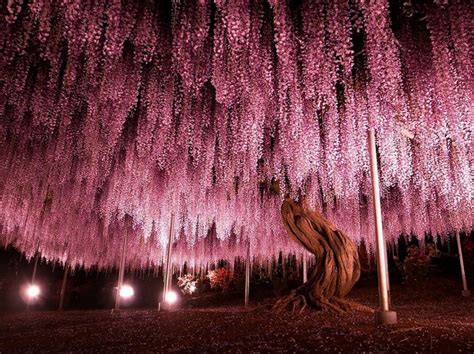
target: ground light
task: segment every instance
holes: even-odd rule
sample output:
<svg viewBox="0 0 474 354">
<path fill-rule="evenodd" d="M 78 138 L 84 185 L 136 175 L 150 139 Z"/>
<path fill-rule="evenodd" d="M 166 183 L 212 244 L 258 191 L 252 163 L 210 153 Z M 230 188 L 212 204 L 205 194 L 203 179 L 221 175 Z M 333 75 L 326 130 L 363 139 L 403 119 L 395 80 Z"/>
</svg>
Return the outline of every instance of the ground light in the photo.
<svg viewBox="0 0 474 354">
<path fill-rule="evenodd" d="M 24 291 L 24 292 L 26 296 L 26 300 L 28 303 L 37 299 L 39 296 L 41 292 L 40 288 L 38 285 L 34 284 L 29 284 L 31 285 L 28 285 Z"/>
<path fill-rule="evenodd" d="M 120 297 L 125 298 L 123 299 L 128 299 L 134 296 L 134 289 L 129 285 L 123 285 L 120 289 L 119 293 Z"/>
<path fill-rule="evenodd" d="M 172 305 L 177 302 L 178 297 L 177 293 L 173 291 L 168 291 L 165 296 L 165 301 L 167 304 Z"/>
<path fill-rule="evenodd" d="M 33 285 L 28 286 L 28 287 L 26 291 L 27 295 L 30 299 L 34 299 L 38 297 L 40 293 L 40 289 L 39 286 L 35 285 L 31 284 Z"/>
</svg>

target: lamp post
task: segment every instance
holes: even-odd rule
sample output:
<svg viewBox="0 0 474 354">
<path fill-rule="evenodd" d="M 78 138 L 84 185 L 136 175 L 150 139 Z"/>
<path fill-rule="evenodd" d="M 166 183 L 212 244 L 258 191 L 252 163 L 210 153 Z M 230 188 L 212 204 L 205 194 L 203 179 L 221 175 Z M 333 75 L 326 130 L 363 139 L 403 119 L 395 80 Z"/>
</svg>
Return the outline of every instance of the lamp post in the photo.
<svg viewBox="0 0 474 354">
<path fill-rule="evenodd" d="M 69 271 L 69 265 L 67 261 L 65 263 L 64 269 L 64 273 L 61 287 L 60 296 L 59 308 L 57 309 L 60 311 L 64 310 L 63 309 L 64 298 L 66 285 L 68 273 Z"/>
<path fill-rule="evenodd" d="M 172 213 L 171 216 L 169 234 L 168 245 L 167 252 L 166 267 L 164 274 L 164 278 L 163 299 L 162 297 L 163 303 L 170 302 L 168 303 L 172 303 L 176 300 L 171 299 L 167 297 L 169 290 L 171 282 L 171 267 L 172 245 L 173 240 L 174 218 L 174 213 Z M 159 305 L 159 309 L 161 309 L 161 305 Z M 171 300 L 173 301 L 168 301 Z"/>
<path fill-rule="evenodd" d="M 247 240 L 247 250 L 246 257 L 245 276 L 245 307 L 248 307 L 249 303 L 249 299 L 250 279 L 250 242 L 251 241 Z"/>
<path fill-rule="evenodd" d="M 37 251 L 35 255 L 35 260 L 32 276 L 32 284 L 36 283 L 35 282 L 36 275 L 38 262 L 39 258 L 39 254 Z"/>
<path fill-rule="evenodd" d="M 369 128 L 369 149 L 370 159 L 371 177 L 373 197 L 373 203 L 375 220 L 376 242 L 376 253 L 377 265 L 378 281 L 380 304 L 380 309 L 375 312 L 375 322 L 378 324 L 395 324 L 397 321 L 397 316 L 396 312 L 390 310 L 389 285 L 389 281 L 387 261 L 387 254 L 385 241 L 383 233 L 381 207 L 377 158 L 376 151 L 375 132 L 375 128 Z"/>
<path fill-rule="evenodd" d="M 39 257 L 39 253 L 40 252 L 36 251 L 35 256 L 35 261 L 33 270 L 31 283 L 27 292 L 28 298 L 27 307 L 27 311 L 29 311 L 30 307 L 30 302 L 35 299 L 37 299 L 38 294 L 39 295 L 40 291 L 39 287 L 35 284 L 35 280 L 36 276 Z"/>
<path fill-rule="evenodd" d="M 119 311 L 120 309 L 120 292 L 123 284 L 124 276 L 125 258 L 125 254 L 128 230 L 126 226 L 125 234 L 123 239 L 122 252 L 119 267 L 119 271 L 115 301 L 115 308 L 111 311 Z"/>
<path fill-rule="evenodd" d="M 471 294 L 469 290 L 468 290 L 466 277 L 464 264 L 462 250 L 460 236 L 458 231 L 456 235 L 457 244 L 459 257 L 463 286 L 462 295 L 468 298 Z"/>
</svg>

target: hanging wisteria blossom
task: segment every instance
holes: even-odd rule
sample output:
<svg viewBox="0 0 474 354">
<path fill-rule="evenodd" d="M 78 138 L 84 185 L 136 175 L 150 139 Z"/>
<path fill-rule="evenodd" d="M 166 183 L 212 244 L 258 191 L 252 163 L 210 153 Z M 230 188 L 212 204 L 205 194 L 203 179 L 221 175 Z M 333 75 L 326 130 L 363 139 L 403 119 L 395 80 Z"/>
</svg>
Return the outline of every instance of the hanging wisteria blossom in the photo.
<svg viewBox="0 0 474 354">
<path fill-rule="evenodd" d="M 395 237 L 402 233 L 446 233 L 453 230 L 472 229 L 474 220 L 473 177 L 474 160 L 472 96 L 472 15 L 468 2 L 458 1 L 318 0 L 289 1 L 267 0 L 134 1 L 130 0 L 94 1 L 14 0 L 3 3 L 0 12 L 0 242 L 15 245 L 29 255 L 39 250 L 46 257 L 87 265 L 111 266 L 118 262 L 123 237 L 127 237 L 127 261 L 134 268 L 161 262 L 167 245 L 171 214 L 176 215 L 174 261 L 195 263 L 245 255 L 249 241 L 254 256 L 270 257 L 280 252 L 299 252 L 303 250 L 288 237 L 282 225 L 280 209 L 283 198 L 305 199 L 355 241 L 365 240 L 372 245 L 373 218 L 367 139 L 368 128 L 376 128 L 382 190 L 382 205 L 386 237 Z"/>
</svg>

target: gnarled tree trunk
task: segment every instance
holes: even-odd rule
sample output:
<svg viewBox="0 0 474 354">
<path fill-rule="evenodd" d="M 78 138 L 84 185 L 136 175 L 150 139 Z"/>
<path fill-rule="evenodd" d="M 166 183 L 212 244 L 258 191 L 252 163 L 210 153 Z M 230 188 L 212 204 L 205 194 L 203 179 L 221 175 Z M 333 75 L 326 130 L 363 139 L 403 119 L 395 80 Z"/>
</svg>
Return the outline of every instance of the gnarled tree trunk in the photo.
<svg viewBox="0 0 474 354">
<path fill-rule="evenodd" d="M 317 212 L 309 209 L 304 201 L 297 202 L 287 198 L 283 203 L 281 210 L 283 221 L 290 236 L 296 241 L 316 256 L 316 266 L 308 281 L 294 291 L 288 296 L 281 299 L 274 306 L 278 311 L 292 306 L 294 311 L 299 307 L 301 312 L 308 306 L 319 309 L 327 309 L 339 312 L 348 310 L 373 311 L 368 307 L 350 302 L 344 299 L 346 295 L 352 288 L 359 278 L 360 274 L 360 266 L 357 248 L 353 241 L 327 219 Z"/>
</svg>

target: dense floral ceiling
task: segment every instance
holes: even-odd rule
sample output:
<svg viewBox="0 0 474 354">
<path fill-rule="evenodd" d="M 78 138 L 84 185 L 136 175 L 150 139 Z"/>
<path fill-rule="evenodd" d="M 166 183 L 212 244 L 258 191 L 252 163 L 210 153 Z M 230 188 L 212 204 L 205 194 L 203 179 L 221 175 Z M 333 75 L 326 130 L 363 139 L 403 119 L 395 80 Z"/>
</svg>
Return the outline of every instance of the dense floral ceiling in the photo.
<svg viewBox="0 0 474 354">
<path fill-rule="evenodd" d="M 45 257 L 106 266 L 117 263 L 123 237 L 128 234 L 127 262 L 136 266 L 161 260 L 172 213 L 176 214 L 176 261 L 201 261 L 242 254 L 249 238 L 254 255 L 270 256 L 282 251 L 298 250 L 282 228 L 279 211 L 283 196 L 303 197 L 355 239 L 372 242 L 373 222 L 367 140 L 368 127 L 376 128 L 382 188 L 382 205 L 387 238 L 403 233 L 445 232 L 473 227 L 472 60 L 472 10 L 467 1 L 370 1 L 366 0 L 302 1 L 147 1 L 13 0 L 3 3 L 1 10 L 0 61 L 0 220 L 1 242 L 15 245 L 31 255 L 37 248 Z"/>
</svg>

